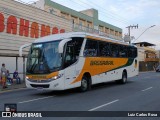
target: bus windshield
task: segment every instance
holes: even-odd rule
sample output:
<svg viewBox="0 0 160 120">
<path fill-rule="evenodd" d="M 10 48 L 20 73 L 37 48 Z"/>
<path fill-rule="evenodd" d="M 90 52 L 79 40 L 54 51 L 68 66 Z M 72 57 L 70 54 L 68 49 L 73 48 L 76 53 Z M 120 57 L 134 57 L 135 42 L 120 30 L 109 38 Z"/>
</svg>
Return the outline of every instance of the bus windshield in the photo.
<svg viewBox="0 0 160 120">
<path fill-rule="evenodd" d="M 54 71 L 56 71 L 60 69 L 62 64 L 62 60 L 61 56 L 58 52 L 58 46 L 60 42 L 60 39 L 59 41 L 55 41 L 43 43 L 38 43 L 32 44 L 29 55 L 28 54 L 27 67 L 27 73 L 33 73 L 37 74 L 40 73 L 38 74 L 45 73 L 50 73 Z"/>
</svg>

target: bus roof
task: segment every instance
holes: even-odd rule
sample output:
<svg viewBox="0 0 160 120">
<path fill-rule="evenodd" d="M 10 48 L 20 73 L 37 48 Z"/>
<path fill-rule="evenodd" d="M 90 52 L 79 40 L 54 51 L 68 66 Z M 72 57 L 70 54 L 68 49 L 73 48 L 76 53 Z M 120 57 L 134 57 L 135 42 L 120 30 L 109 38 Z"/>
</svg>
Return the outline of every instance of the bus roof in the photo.
<svg viewBox="0 0 160 120">
<path fill-rule="evenodd" d="M 104 41 L 107 41 L 119 44 L 128 45 L 129 45 L 129 44 L 122 41 L 107 37 L 101 36 L 94 34 L 83 32 L 71 32 L 67 33 L 63 33 L 51 35 L 43 37 L 37 39 L 32 43 L 40 43 L 59 40 L 75 37 L 82 37 L 91 38 Z M 136 45 L 132 45 L 130 46 L 134 46 Z"/>
<path fill-rule="evenodd" d="M 86 36 L 84 32 L 68 32 L 70 33 L 65 33 L 55 34 L 43 37 L 39 38 L 34 41 L 34 43 L 39 43 L 53 41 L 65 39 L 73 37 L 85 37 Z"/>
</svg>

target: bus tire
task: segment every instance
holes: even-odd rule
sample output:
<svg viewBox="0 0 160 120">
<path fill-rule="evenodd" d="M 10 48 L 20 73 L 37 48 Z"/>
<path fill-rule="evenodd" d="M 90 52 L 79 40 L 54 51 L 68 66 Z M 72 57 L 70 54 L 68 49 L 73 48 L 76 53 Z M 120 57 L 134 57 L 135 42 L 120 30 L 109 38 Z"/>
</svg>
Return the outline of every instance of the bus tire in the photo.
<svg viewBox="0 0 160 120">
<path fill-rule="evenodd" d="M 127 72 L 125 71 L 123 71 L 122 75 L 122 79 L 118 80 L 116 80 L 117 83 L 124 84 L 127 82 Z"/>
<path fill-rule="evenodd" d="M 81 82 L 80 91 L 83 92 L 87 91 L 91 89 L 91 85 L 90 78 L 89 78 L 85 76 L 83 76 Z"/>
<path fill-rule="evenodd" d="M 127 81 L 127 74 L 124 70 L 122 74 L 122 79 L 120 81 L 121 84 L 125 84 Z"/>
</svg>

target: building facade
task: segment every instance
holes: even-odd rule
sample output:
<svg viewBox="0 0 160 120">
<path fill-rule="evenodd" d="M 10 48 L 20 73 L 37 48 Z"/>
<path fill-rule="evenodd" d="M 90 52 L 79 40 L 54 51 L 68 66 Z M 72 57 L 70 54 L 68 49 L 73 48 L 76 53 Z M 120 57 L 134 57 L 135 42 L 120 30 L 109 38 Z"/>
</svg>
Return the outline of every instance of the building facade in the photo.
<svg viewBox="0 0 160 120">
<path fill-rule="evenodd" d="M 40 0 L 38 1 L 33 3 L 32 5 L 43 10 L 55 15 L 62 17 L 72 22 L 73 24 L 73 31 L 79 31 L 96 32 L 99 34 L 105 35 L 111 37 L 122 40 L 122 29 L 113 25 L 107 23 L 98 19 L 98 12 L 97 10 L 93 8 L 94 9 L 89 9 L 81 11 L 79 11 L 79 12 L 67 7 L 61 5 L 54 2 L 50 0 Z"/>
<path fill-rule="evenodd" d="M 75 31 L 84 31 L 105 35 L 110 37 L 114 37 L 121 40 L 122 36 L 122 29 L 112 25 L 104 22 L 100 20 L 98 20 L 98 11 L 94 9 L 91 9 L 78 12 L 76 11 L 56 3 L 49 0 L 40 0 L 32 4 L 25 4 L 11 0 L 0 0 L 0 66 L 3 62 L 4 63 L 6 64 L 6 68 L 12 73 L 17 69 L 20 74 L 21 72 L 21 77 L 25 78 L 25 73 L 26 59 L 29 48 L 26 48 L 22 57 L 19 57 L 19 50 L 20 46 L 25 45 L 23 44 L 31 43 L 37 38 L 52 34 L 56 34 L 61 33 Z"/>
<path fill-rule="evenodd" d="M 17 69 L 20 74 L 21 77 L 24 77 L 26 61 L 26 56 L 28 52 L 29 48 L 26 48 L 24 51 L 23 57 L 19 57 L 19 50 L 20 46 L 25 45 L 23 44 L 31 43 L 37 38 L 45 36 L 50 34 L 54 34 L 73 31 L 72 30 L 71 26 L 73 25 L 67 20 L 58 16 L 54 15 L 51 14 L 45 11 L 35 7 L 17 2 L 13 0 L 0 0 L 0 65 L 2 65 L 2 63 L 6 63 L 6 68 L 12 73 Z"/>
<path fill-rule="evenodd" d="M 147 42 L 137 42 L 139 43 L 134 43 L 138 48 L 139 65 L 139 71 L 150 71 L 155 70 L 155 69 L 159 64 L 159 60 L 160 60 L 156 50 L 153 48 L 155 45 Z"/>
</svg>

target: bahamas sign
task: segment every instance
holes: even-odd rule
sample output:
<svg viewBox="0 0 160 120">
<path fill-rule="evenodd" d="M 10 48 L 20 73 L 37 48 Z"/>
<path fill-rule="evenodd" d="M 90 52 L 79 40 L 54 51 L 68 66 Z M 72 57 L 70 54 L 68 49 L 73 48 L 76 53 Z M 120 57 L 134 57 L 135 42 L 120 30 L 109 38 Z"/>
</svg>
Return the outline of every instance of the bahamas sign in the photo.
<svg viewBox="0 0 160 120">
<path fill-rule="evenodd" d="M 39 22 L 33 22 L 35 21 L 31 22 L 30 20 L 22 19 L 24 18 L 19 18 L 15 16 L 11 15 L 6 18 L 5 17 L 4 13 L 0 13 L 0 33 L 5 32 L 9 34 L 12 34 L 22 36 L 34 38 L 37 38 L 45 36 L 52 34 L 64 33 L 65 31 L 65 29 L 61 29 L 57 27 L 50 27 L 49 25 L 41 24 L 37 23 Z"/>
</svg>

